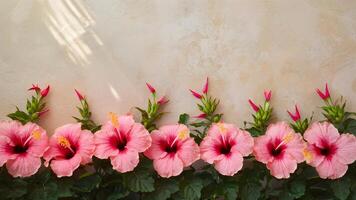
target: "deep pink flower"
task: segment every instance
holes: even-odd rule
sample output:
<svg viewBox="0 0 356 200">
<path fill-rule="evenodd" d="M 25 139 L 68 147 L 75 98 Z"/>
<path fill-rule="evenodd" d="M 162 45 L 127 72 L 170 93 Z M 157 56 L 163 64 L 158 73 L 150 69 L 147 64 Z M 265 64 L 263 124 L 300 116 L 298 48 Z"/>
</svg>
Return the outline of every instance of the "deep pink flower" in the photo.
<svg viewBox="0 0 356 200">
<path fill-rule="evenodd" d="M 81 101 L 85 99 L 83 95 L 77 90 L 75 88 L 75 92 L 79 100 Z"/>
<path fill-rule="evenodd" d="M 95 134 L 95 141 L 96 147 L 95 156 L 101 159 L 106 159 L 110 158 L 113 169 L 114 169 L 122 173 L 126 172 L 131 171 L 136 167 L 139 162 L 139 153 L 145 151 L 151 144 L 151 138 L 148 131 L 139 123 L 135 123 L 132 115 L 127 115 L 118 117 L 115 113 L 110 113 L 111 120 L 104 125 L 102 129 Z"/>
<path fill-rule="evenodd" d="M 252 151 L 253 146 L 254 142 L 253 139 L 247 131 L 244 131 L 237 128 L 232 124 L 221 123 L 217 123 L 212 125 L 208 132 L 207 136 L 203 140 L 200 145 L 201 154 L 201 158 L 208 163 L 213 164 L 215 168 L 220 174 L 228 176 L 232 176 L 238 172 L 242 168 L 243 164 L 243 156 L 248 156 Z"/>
<path fill-rule="evenodd" d="M 156 91 L 154 87 L 148 83 L 146 83 L 146 85 L 152 94 L 154 94 Z"/>
<path fill-rule="evenodd" d="M 50 166 L 57 177 L 72 176 L 73 172 L 82 164 L 83 165 L 90 163 L 95 150 L 94 137 L 90 131 L 86 130 L 81 130 L 81 123 L 76 124 L 68 124 L 60 127 L 56 129 L 54 133 L 50 139 L 49 148 L 44 155 L 45 162 L 45 166 L 51 165 Z"/>
<path fill-rule="evenodd" d="M 265 90 L 264 92 L 264 96 L 266 101 L 269 102 L 271 98 L 272 92 L 271 90 Z"/>
<path fill-rule="evenodd" d="M 320 123 L 316 122 L 311 125 L 309 129 L 308 128 L 304 134 L 304 137 L 308 143 L 308 152 L 309 156 L 306 160 L 308 164 L 315 167 L 320 177 L 324 179 L 326 178 L 333 179 L 339 178 L 343 176 L 346 172 L 348 168 L 348 164 L 352 164 L 356 159 L 356 136 L 349 134 L 339 134 L 338 130 L 331 124 L 327 122 Z"/>
<path fill-rule="evenodd" d="M 256 113 L 257 112 L 259 111 L 259 107 L 250 99 L 248 101 L 250 105 Z"/>
<path fill-rule="evenodd" d="M 297 168 L 297 163 L 304 162 L 304 154 L 305 144 L 302 137 L 299 133 L 295 133 L 285 122 L 280 122 L 270 125 L 267 129 L 266 134 L 255 138 L 254 155 L 257 161 L 259 161 L 267 165 L 267 167 L 270 171 L 271 175 L 279 179 L 282 178 L 289 178 L 291 173 L 294 173 Z"/>
<path fill-rule="evenodd" d="M 298 108 L 296 104 L 295 106 L 295 114 L 293 114 L 289 111 L 287 111 L 290 116 L 294 122 L 295 122 L 301 119 L 300 113 Z"/>
<path fill-rule="evenodd" d="M 23 126 L 19 122 L 15 121 L 0 121 L 0 167 L 6 163 L 7 171 L 14 177 L 27 177 L 32 175 L 37 172 L 41 165 L 41 158 L 46 150 L 48 146 L 48 138 L 44 129 L 33 123 L 28 123 Z"/>
<path fill-rule="evenodd" d="M 39 86 L 37 85 L 39 84 L 34 85 L 36 84 L 32 84 L 32 87 L 28 89 L 29 91 L 34 90 L 36 92 L 40 92 L 41 90 Z"/>
<path fill-rule="evenodd" d="M 42 97 L 46 97 L 48 95 L 50 88 L 49 84 L 45 89 L 40 92 L 42 93 L 40 93 Z"/>
<path fill-rule="evenodd" d="M 165 97 L 167 96 L 163 96 L 156 102 L 160 105 L 163 105 L 167 103 L 168 103 L 169 100 Z"/>
<path fill-rule="evenodd" d="M 325 87 L 325 93 L 323 93 L 320 89 L 316 89 L 317 94 L 324 100 L 328 99 L 329 97 L 330 99 L 330 93 L 329 92 L 328 85 L 326 82 Z"/>
<path fill-rule="evenodd" d="M 195 97 L 198 99 L 201 99 L 203 96 L 200 94 L 190 89 L 190 91 L 193 95 Z"/>
<path fill-rule="evenodd" d="M 202 91 L 205 95 L 206 93 L 207 95 L 209 86 L 208 80 L 208 76 L 207 78 Z"/>
<path fill-rule="evenodd" d="M 181 124 L 177 125 L 169 125 L 159 128 L 159 130 L 154 130 L 151 134 L 152 140 L 152 144 L 150 148 L 144 152 L 144 155 L 153 160 L 153 164 L 154 168 L 160 176 L 168 178 L 172 176 L 176 176 L 180 174 L 183 170 L 183 168 L 189 166 L 194 162 L 199 159 L 199 147 L 189 135 L 189 129 L 184 125 Z"/>
</svg>

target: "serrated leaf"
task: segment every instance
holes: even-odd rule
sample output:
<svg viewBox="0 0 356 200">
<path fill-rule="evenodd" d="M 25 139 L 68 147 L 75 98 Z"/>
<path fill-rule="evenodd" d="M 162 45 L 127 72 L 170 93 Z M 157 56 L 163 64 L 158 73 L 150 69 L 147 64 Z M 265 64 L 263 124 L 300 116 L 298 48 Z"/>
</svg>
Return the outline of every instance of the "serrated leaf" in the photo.
<svg viewBox="0 0 356 200">
<path fill-rule="evenodd" d="M 81 178 L 75 182 L 72 188 L 77 191 L 84 192 L 90 192 L 92 190 L 100 183 L 101 179 L 99 175 L 97 174 L 91 174 L 93 175 L 86 176 L 82 178 Z"/>
<path fill-rule="evenodd" d="M 170 198 L 172 194 L 180 190 L 178 185 L 179 185 L 177 181 L 173 180 L 163 180 L 165 181 L 161 181 L 159 185 L 157 186 L 155 191 L 154 192 L 149 194 L 146 198 L 148 199 L 161 200 L 165 200 Z"/>
<path fill-rule="evenodd" d="M 203 187 L 203 183 L 201 179 L 199 178 L 195 178 L 193 179 L 188 181 L 188 182 L 183 188 L 183 195 L 185 200 L 196 200 L 201 198 L 201 191 Z"/>
<path fill-rule="evenodd" d="M 151 175 L 150 173 L 143 171 L 135 171 L 129 173 L 123 174 L 123 185 L 128 188 L 134 192 L 150 192 L 154 191 L 154 180 Z"/>
<path fill-rule="evenodd" d="M 335 197 L 336 197 L 341 200 L 346 200 L 350 193 L 351 181 L 348 177 L 343 177 L 343 178 L 336 180 L 332 181 L 331 183 L 331 187 L 334 193 Z"/>
</svg>

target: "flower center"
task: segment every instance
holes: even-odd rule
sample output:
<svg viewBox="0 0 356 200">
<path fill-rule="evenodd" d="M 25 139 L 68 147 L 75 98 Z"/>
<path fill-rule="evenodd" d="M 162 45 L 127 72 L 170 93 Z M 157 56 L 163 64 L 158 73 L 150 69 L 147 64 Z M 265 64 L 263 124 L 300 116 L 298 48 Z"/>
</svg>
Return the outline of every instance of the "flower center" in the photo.
<svg viewBox="0 0 356 200">
<path fill-rule="evenodd" d="M 19 154 L 25 153 L 27 151 L 28 147 L 27 146 L 15 145 L 13 149 L 14 153 Z"/>
<path fill-rule="evenodd" d="M 63 136 L 59 136 L 57 140 L 58 144 L 65 150 L 64 155 L 65 158 L 68 159 L 72 158 L 75 155 L 76 149 L 74 146 L 73 148 L 69 140 Z"/>
<path fill-rule="evenodd" d="M 220 149 L 220 153 L 225 155 L 230 153 L 231 149 L 231 146 L 228 142 L 226 145 L 222 145 Z"/>
<path fill-rule="evenodd" d="M 330 144 L 326 141 L 322 141 L 322 145 L 321 149 L 320 147 L 318 148 L 319 152 L 319 154 L 323 156 L 330 157 L 335 154 L 335 153 L 337 149 L 335 145 L 331 144 Z"/>
<path fill-rule="evenodd" d="M 282 150 L 282 148 L 277 148 L 279 149 L 273 149 L 271 150 L 271 154 L 276 157 L 277 156 L 281 154 Z"/>
<path fill-rule="evenodd" d="M 165 151 L 168 153 L 176 153 L 177 151 L 177 146 L 175 145 L 171 146 L 166 146 Z"/>
<path fill-rule="evenodd" d="M 121 151 L 125 149 L 127 142 L 126 138 L 123 137 L 121 140 L 117 141 L 117 148 Z"/>
</svg>

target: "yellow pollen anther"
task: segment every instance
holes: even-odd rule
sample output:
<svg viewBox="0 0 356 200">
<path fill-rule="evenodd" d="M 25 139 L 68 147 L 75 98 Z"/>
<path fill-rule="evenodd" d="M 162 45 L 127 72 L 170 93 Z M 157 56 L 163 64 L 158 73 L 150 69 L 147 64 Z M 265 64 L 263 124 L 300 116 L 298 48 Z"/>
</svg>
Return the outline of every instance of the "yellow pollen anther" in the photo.
<svg viewBox="0 0 356 200">
<path fill-rule="evenodd" d="M 34 139 L 39 140 L 41 137 L 41 132 L 38 130 L 36 130 L 32 132 L 32 136 Z"/>
<path fill-rule="evenodd" d="M 303 150 L 303 155 L 307 163 L 310 163 L 312 159 L 312 155 L 311 152 L 306 149 Z"/>
<path fill-rule="evenodd" d="M 178 134 L 178 139 L 183 140 L 187 138 L 188 136 L 188 129 L 183 129 L 185 130 L 181 130 Z"/>
<path fill-rule="evenodd" d="M 289 133 L 283 137 L 283 142 L 286 143 L 290 142 L 294 137 L 293 133 L 291 132 Z"/>
<path fill-rule="evenodd" d="M 224 124 L 219 122 L 218 124 L 217 122 L 218 129 L 219 127 L 219 131 L 223 134 L 224 134 L 228 131 L 227 130 L 224 125 Z"/>
<path fill-rule="evenodd" d="M 66 148 L 70 148 L 70 142 L 67 140 L 69 139 L 67 139 L 63 136 L 59 136 L 58 139 L 58 144 L 63 147 Z"/>
<path fill-rule="evenodd" d="M 120 127 L 119 126 L 118 116 L 116 114 L 112 112 L 110 112 L 109 115 L 112 125 L 116 128 Z"/>
</svg>

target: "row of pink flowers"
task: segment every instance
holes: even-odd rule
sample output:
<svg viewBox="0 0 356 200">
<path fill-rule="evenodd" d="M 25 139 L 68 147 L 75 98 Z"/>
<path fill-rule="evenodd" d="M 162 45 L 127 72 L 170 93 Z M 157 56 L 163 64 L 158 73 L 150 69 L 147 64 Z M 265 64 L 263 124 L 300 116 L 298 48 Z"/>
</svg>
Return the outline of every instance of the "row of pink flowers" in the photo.
<svg viewBox="0 0 356 200">
<path fill-rule="evenodd" d="M 103 159 L 110 159 L 113 169 L 123 173 L 131 171 L 139 164 L 139 153 L 143 153 L 147 157 L 152 160 L 154 168 L 161 177 L 170 177 L 179 175 L 184 169 L 200 159 L 214 166 L 217 171 L 223 175 L 232 176 L 243 168 L 243 158 L 252 154 L 256 160 L 265 164 L 275 178 L 288 178 L 297 168 L 297 164 L 305 161 L 316 169 L 320 177 L 334 179 L 342 177 L 346 172 L 349 164 L 353 163 L 356 159 L 356 137 L 350 134 L 340 134 L 334 126 L 327 122 L 312 124 L 302 137 L 300 133 L 295 133 L 285 121 L 270 125 L 264 135 L 254 138 L 246 131 L 239 129 L 235 125 L 221 122 L 213 124 L 199 147 L 190 136 L 190 132 L 187 126 L 180 124 L 163 126 L 150 134 L 140 123 L 136 123 L 131 115 L 118 116 L 110 112 L 110 119 L 97 133 L 93 134 L 89 131 L 81 129 L 81 124 L 68 124 L 56 129 L 49 140 L 45 130 L 33 123 L 22 125 L 15 121 L 0 121 L 0 167 L 6 164 L 9 173 L 15 177 L 27 177 L 36 173 L 41 165 L 41 157 L 45 159 L 44 166 L 49 166 L 58 177 L 71 176 L 80 165 L 85 165 L 91 162 L 93 156 Z"/>
</svg>

